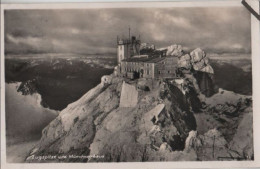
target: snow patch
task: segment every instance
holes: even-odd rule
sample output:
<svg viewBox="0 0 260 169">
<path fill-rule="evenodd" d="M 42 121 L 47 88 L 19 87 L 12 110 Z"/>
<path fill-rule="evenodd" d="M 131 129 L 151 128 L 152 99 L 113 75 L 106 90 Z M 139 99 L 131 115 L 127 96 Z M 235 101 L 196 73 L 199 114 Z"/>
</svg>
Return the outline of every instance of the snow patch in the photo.
<svg viewBox="0 0 260 169">
<path fill-rule="evenodd" d="M 252 97 L 253 96 L 248 96 L 235 93 L 234 92 L 225 90 L 221 88 L 219 88 L 219 92 L 211 97 L 207 98 L 205 96 L 201 95 L 200 96 L 201 100 L 205 101 L 204 102 L 212 107 L 216 106 L 220 104 L 227 104 L 225 103 L 233 104 L 237 104 L 238 100 L 241 99 L 247 99 L 245 98 L 251 99 Z"/>
</svg>

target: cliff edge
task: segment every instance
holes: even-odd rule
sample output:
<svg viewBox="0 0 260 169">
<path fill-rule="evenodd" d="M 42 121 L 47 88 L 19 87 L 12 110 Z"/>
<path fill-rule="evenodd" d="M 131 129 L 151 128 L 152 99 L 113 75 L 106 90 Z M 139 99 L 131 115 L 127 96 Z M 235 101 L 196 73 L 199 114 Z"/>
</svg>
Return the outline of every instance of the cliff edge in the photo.
<svg viewBox="0 0 260 169">
<path fill-rule="evenodd" d="M 167 80 L 137 79 L 132 81 L 112 75 L 102 77 L 101 83 L 88 92 L 77 101 L 67 106 L 42 132 L 42 137 L 38 144 L 31 151 L 26 160 L 28 162 L 38 162 L 36 156 L 60 155 L 72 158 L 55 159 L 55 161 L 70 162 L 107 162 L 152 161 L 178 161 L 182 160 L 186 161 L 205 160 L 222 160 L 219 158 L 248 160 L 253 158 L 252 136 L 251 126 L 247 126 L 246 131 L 243 126 L 250 123 L 252 115 L 251 104 L 251 97 L 221 91 L 211 97 L 207 98 L 199 92 L 196 78 L 187 75 L 183 80 Z M 239 139 L 244 136 L 251 134 L 251 136 L 244 139 L 243 144 L 239 144 Z M 97 155 L 103 158 L 79 158 L 83 156 L 93 156 Z M 231 101 L 222 102 L 228 95 Z M 52 161 L 52 159 L 46 159 L 39 162 L 47 162 Z M 232 127 L 232 132 L 230 132 L 228 127 Z M 219 104 L 213 105 L 218 100 Z"/>
</svg>

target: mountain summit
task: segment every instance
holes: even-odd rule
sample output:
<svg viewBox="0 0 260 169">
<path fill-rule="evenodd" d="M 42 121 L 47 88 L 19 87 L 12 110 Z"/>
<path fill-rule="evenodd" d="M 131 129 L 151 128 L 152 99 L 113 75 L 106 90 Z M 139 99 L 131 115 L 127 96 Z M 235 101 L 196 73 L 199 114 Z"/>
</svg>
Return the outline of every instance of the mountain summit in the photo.
<svg viewBox="0 0 260 169">
<path fill-rule="evenodd" d="M 142 78 L 131 80 L 123 77 L 119 77 L 114 74 L 102 77 L 101 83 L 89 91 L 77 101 L 68 105 L 42 132 L 42 137 L 38 144 L 31 151 L 26 160 L 28 162 L 38 162 L 36 157 L 45 157 L 49 155 L 60 155 L 65 157 L 62 159 L 55 159 L 55 161 L 70 162 L 107 162 L 152 161 L 174 161 L 185 160 L 189 161 L 202 160 L 253 160 L 252 127 L 252 113 L 252 98 L 249 96 L 241 95 L 220 89 L 212 96 L 206 97 L 202 90 L 211 73 L 207 72 L 200 72 L 198 73 L 186 73 L 182 79 L 150 79 Z M 43 162 L 53 161 L 53 159 L 45 159 Z"/>
</svg>

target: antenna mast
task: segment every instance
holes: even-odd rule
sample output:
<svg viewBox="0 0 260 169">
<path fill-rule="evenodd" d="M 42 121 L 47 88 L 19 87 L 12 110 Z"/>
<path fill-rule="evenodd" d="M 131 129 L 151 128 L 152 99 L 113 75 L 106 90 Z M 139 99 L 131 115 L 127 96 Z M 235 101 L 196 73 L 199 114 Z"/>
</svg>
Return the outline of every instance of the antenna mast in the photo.
<svg viewBox="0 0 260 169">
<path fill-rule="evenodd" d="M 130 39 L 130 32 L 131 30 L 129 25 L 129 27 L 129 41 Z"/>
</svg>

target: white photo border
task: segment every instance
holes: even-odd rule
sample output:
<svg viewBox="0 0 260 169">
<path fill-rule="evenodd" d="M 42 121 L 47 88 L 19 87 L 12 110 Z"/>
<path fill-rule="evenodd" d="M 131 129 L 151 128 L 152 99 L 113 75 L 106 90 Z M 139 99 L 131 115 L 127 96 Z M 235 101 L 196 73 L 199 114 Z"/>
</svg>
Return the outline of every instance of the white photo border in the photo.
<svg viewBox="0 0 260 169">
<path fill-rule="evenodd" d="M 204 1 L 194 1 L 190 0 L 190 2 L 185 1 L 185 2 L 132 2 L 100 2 L 96 3 L 92 2 L 80 3 L 65 3 L 21 4 L 1 4 L 1 49 L 0 47 L 1 55 L 1 107 L 1 168 L 6 169 L 13 169 L 26 168 L 30 169 L 61 168 L 65 169 L 74 168 L 80 169 L 107 168 L 119 169 L 124 168 L 147 168 L 155 169 L 162 168 L 166 169 L 171 168 L 233 168 L 260 167 L 260 104 L 256 104 L 260 101 L 260 48 L 260 21 L 255 16 L 251 15 L 251 45 L 252 49 L 251 53 L 252 59 L 253 81 L 253 117 L 254 161 L 212 161 L 208 162 L 204 161 L 190 161 L 168 162 L 136 162 L 104 163 L 39 163 L 7 163 L 6 159 L 5 114 L 5 89 L 4 54 L 4 10 L 13 9 L 76 9 L 99 8 L 121 8 L 125 7 L 130 8 L 156 8 L 160 7 L 164 8 L 181 7 L 222 7 L 243 6 L 240 0 L 236 0 Z M 246 0 L 255 11 L 259 12 L 259 0 Z"/>
</svg>

